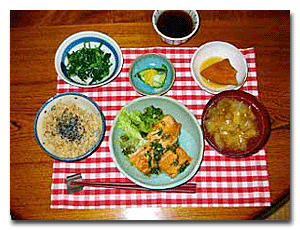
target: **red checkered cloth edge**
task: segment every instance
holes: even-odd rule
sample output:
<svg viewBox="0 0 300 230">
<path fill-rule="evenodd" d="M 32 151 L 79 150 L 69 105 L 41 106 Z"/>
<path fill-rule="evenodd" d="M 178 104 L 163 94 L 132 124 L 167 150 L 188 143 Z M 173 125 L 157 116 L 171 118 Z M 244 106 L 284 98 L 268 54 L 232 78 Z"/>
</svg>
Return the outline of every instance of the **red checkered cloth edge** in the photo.
<svg viewBox="0 0 300 230">
<path fill-rule="evenodd" d="M 245 207 L 270 206 L 270 193 L 265 148 L 252 156 L 244 159 L 235 159 L 222 156 L 205 143 L 205 149 L 204 158 L 198 171 L 191 181 L 197 183 L 197 193 L 193 194 L 183 193 L 171 193 L 151 191 L 139 191 L 86 187 L 81 191 L 72 194 L 68 194 L 66 183 L 66 177 L 76 173 L 81 173 L 84 180 L 104 182 L 113 181 L 129 181 L 116 167 L 110 154 L 108 141 L 111 126 L 120 109 L 128 102 L 141 96 L 132 87 L 129 80 L 129 69 L 131 64 L 139 55 L 147 53 L 159 53 L 164 55 L 173 63 L 176 73 L 176 79 L 171 89 L 164 96 L 171 97 L 183 103 L 201 123 L 201 116 L 204 106 L 213 95 L 206 92 L 197 85 L 190 72 L 190 61 L 197 47 L 182 48 L 178 47 L 151 47 L 147 48 L 122 48 L 124 60 L 123 68 L 118 77 L 106 85 L 95 88 L 79 88 L 69 85 L 58 76 L 57 93 L 72 92 L 78 92 L 90 97 L 98 103 L 105 116 L 107 128 L 103 142 L 97 151 L 89 157 L 79 162 L 62 162 L 54 160 L 51 190 L 51 208 L 58 209 L 108 209 L 142 207 Z M 242 89 L 258 97 L 258 86 L 256 69 L 255 52 L 254 48 L 240 49 L 246 59 L 248 67 L 248 78 Z"/>
</svg>

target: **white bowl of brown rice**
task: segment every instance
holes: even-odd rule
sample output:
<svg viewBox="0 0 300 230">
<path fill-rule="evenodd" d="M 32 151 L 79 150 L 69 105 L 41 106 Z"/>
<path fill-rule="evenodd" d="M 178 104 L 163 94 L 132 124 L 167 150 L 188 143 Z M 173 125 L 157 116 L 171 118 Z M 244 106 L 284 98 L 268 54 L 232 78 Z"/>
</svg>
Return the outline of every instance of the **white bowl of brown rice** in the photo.
<svg viewBox="0 0 300 230">
<path fill-rule="evenodd" d="M 105 124 L 105 118 L 97 103 L 87 96 L 77 93 L 65 93 L 63 94 L 59 94 L 46 101 L 37 114 L 34 129 L 37 141 L 43 150 L 51 157 L 57 160 L 64 161 L 74 161 L 81 160 L 91 155 L 99 146 L 103 140 L 106 127 Z"/>
</svg>

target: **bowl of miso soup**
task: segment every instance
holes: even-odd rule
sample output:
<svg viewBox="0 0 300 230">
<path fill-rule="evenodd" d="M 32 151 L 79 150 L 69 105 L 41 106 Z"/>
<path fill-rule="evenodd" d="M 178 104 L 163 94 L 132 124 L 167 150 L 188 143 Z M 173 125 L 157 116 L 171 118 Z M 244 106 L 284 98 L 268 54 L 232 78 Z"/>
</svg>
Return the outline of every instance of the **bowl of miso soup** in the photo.
<svg viewBox="0 0 300 230">
<path fill-rule="evenodd" d="M 270 117 L 267 110 L 263 104 L 254 96 L 241 90 L 231 90 L 229 91 L 225 91 L 215 95 L 209 101 L 204 108 L 202 116 L 202 126 L 205 138 L 210 145 L 211 146 L 220 153 L 226 156 L 231 157 L 238 158 L 250 156 L 256 153 L 265 146 L 269 138 L 271 128 Z"/>
</svg>

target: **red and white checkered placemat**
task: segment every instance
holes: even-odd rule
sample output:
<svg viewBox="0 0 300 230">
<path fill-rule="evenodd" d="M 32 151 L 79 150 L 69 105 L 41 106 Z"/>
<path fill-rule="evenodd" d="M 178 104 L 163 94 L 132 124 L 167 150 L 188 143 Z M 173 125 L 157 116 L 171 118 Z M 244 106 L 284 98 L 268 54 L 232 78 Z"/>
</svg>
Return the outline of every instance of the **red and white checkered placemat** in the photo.
<svg viewBox="0 0 300 230">
<path fill-rule="evenodd" d="M 120 190 L 108 188 L 100 188 L 86 187 L 81 191 L 69 195 L 65 181 L 67 176 L 77 173 L 81 173 L 84 180 L 104 182 L 113 181 L 129 181 L 116 167 L 110 154 L 108 141 L 111 126 L 120 109 L 128 102 L 141 96 L 132 87 L 129 80 L 129 69 L 131 64 L 139 55 L 147 53 L 159 53 L 165 55 L 174 65 L 176 73 L 176 79 L 170 91 L 164 95 L 175 99 L 187 106 L 201 124 L 201 116 L 204 106 L 212 96 L 200 88 L 193 79 L 190 70 L 191 57 L 197 48 L 165 47 L 151 47 L 149 48 L 122 48 L 124 63 L 122 71 L 117 78 L 108 84 L 100 87 L 88 89 L 78 88 L 68 84 L 58 77 L 57 93 L 78 92 L 90 97 L 98 103 L 105 116 L 107 128 L 103 142 L 97 151 L 89 157 L 81 161 L 69 163 L 54 160 L 51 191 L 51 208 L 58 209 L 107 209 L 141 207 L 243 207 L 270 206 L 270 193 L 265 149 L 250 157 L 242 159 L 234 159 L 222 156 L 215 151 L 206 143 L 204 157 L 198 172 L 191 181 L 197 183 L 197 193 L 193 194 L 181 193 L 170 193 L 151 191 L 143 191 Z M 242 89 L 258 97 L 255 55 L 255 50 L 251 48 L 240 50 L 245 55 L 248 66 L 248 78 Z"/>
</svg>

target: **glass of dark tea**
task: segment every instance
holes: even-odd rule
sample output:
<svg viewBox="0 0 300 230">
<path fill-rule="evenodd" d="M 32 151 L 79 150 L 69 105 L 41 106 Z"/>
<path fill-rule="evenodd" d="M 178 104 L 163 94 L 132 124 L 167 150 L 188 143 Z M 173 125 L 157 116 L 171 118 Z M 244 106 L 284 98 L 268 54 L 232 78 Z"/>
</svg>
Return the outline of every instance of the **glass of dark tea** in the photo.
<svg viewBox="0 0 300 230">
<path fill-rule="evenodd" d="M 155 10 L 152 17 L 152 21 L 154 28 L 164 42 L 173 45 L 179 45 L 186 42 L 196 33 L 198 29 L 200 24 L 200 20 L 198 14 L 196 10 Z"/>
</svg>

